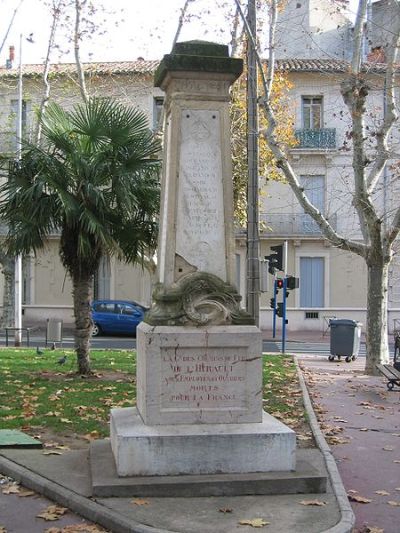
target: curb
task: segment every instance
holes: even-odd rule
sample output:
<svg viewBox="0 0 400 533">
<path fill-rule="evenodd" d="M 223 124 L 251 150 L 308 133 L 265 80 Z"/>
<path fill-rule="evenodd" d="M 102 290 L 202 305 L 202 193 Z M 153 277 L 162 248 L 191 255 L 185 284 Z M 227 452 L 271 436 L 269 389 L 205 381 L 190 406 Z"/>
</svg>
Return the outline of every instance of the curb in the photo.
<svg viewBox="0 0 400 533">
<path fill-rule="evenodd" d="M 355 516 L 350 504 L 335 460 L 331 450 L 320 428 L 319 423 L 315 414 L 306 384 L 296 355 L 294 355 L 294 360 L 298 377 L 302 391 L 304 404 L 309 420 L 312 432 L 318 447 L 323 455 L 325 463 L 333 490 L 338 503 L 341 514 L 341 519 L 336 525 L 329 529 L 320 533 L 351 533 L 355 523 Z"/>
<path fill-rule="evenodd" d="M 124 518 L 118 513 L 109 509 L 93 500 L 85 497 L 54 482 L 37 474 L 26 468 L 0 455 L 0 470 L 3 474 L 12 478 L 26 487 L 66 507 L 84 518 L 100 525 L 113 533 L 174 533 L 173 531 L 155 528 L 138 523 L 131 519 Z"/>
</svg>

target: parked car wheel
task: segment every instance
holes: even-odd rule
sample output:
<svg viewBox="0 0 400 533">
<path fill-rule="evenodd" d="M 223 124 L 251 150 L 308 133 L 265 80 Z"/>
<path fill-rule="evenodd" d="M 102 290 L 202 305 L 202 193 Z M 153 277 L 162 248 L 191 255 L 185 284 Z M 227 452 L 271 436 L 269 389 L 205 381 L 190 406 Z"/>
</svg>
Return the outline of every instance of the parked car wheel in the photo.
<svg viewBox="0 0 400 533">
<path fill-rule="evenodd" d="M 93 324 L 92 333 L 92 337 L 96 337 L 101 335 L 101 330 L 99 326 L 95 323 Z"/>
</svg>

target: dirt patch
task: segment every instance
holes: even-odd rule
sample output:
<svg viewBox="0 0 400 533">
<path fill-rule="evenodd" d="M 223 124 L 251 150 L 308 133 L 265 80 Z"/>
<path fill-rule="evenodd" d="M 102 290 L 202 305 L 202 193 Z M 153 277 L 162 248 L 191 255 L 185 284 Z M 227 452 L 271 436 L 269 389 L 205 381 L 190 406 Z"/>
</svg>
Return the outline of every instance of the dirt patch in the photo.
<svg viewBox="0 0 400 533">
<path fill-rule="evenodd" d="M 80 377 L 82 380 L 95 381 L 101 381 L 124 382 L 136 383 L 136 379 L 134 375 L 127 373 L 115 371 L 107 371 L 97 372 L 89 376 L 81 376 L 73 372 L 69 373 L 65 373 L 52 371 L 42 371 L 33 374 L 43 379 L 54 380 L 60 380 L 60 378 L 64 378 L 65 380 L 69 380 L 76 379 Z"/>
<path fill-rule="evenodd" d="M 84 449 L 89 447 L 90 440 L 95 440 L 88 437 L 84 437 L 75 433 L 69 431 L 65 431 L 61 433 L 57 433 L 51 429 L 42 427 L 33 427 L 25 432 L 38 439 L 43 443 L 44 449 L 49 450 L 56 450 L 63 451 L 58 447 L 67 447 L 64 449 Z"/>
</svg>

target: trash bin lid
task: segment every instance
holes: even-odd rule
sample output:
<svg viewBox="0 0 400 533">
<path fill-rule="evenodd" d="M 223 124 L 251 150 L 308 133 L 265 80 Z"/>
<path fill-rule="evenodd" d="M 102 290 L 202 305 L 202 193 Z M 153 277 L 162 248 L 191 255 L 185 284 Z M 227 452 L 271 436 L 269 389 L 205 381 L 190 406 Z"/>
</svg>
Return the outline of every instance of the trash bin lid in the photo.
<svg viewBox="0 0 400 533">
<path fill-rule="evenodd" d="M 331 319 L 329 323 L 331 327 L 344 326 L 351 326 L 355 327 L 362 324 L 354 320 L 348 319 Z"/>
</svg>

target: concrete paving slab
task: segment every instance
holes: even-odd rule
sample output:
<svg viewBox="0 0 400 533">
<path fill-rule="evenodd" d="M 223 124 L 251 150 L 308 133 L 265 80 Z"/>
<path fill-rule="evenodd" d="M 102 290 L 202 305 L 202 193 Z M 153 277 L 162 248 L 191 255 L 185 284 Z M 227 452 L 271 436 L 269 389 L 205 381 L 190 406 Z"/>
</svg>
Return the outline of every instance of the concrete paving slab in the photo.
<svg viewBox="0 0 400 533">
<path fill-rule="evenodd" d="M 62 455 L 47 455 L 41 450 L 1 449 L 0 454 L 19 465 L 24 467 L 33 472 L 39 473 L 42 477 L 60 484 L 64 487 L 86 497 L 90 497 L 92 492 L 88 456 L 88 448 L 80 450 L 71 450 L 63 452 Z"/>
<path fill-rule="evenodd" d="M 276 533 L 320 533 L 326 531 L 339 522 L 340 514 L 335 498 L 330 488 L 328 493 L 311 496 L 312 498 L 327 503 L 323 507 L 302 505 L 300 501 L 312 499 L 301 495 L 276 496 L 215 497 L 209 498 L 146 498 L 147 504 L 136 505 L 131 498 L 117 498 L 97 499 L 97 501 L 129 519 L 133 518 L 143 524 L 151 525 L 163 531 L 178 533 L 231 533 L 235 531 L 247 531 L 244 527 L 239 525 L 239 521 L 260 518 L 271 524 L 264 530 Z M 221 512 L 220 510 L 232 509 L 232 512 Z"/>
</svg>

